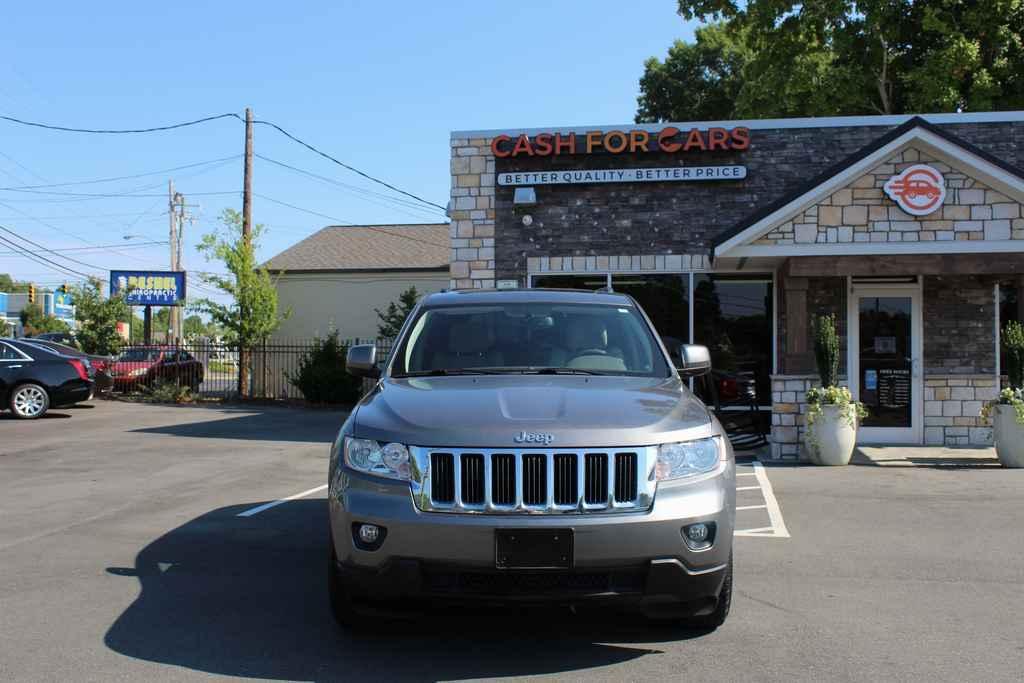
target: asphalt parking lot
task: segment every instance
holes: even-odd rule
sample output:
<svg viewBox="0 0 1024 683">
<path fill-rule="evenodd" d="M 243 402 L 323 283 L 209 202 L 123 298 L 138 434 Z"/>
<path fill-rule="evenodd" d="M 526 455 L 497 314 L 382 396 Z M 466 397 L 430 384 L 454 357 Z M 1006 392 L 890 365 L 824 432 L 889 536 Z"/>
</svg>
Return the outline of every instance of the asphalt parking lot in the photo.
<svg viewBox="0 0 1024 683">
<path fill-rule="evenodd" d="M 343 419 L 342 413 L 271 408 L 203 408 L 96 402 L 31 423 L 0 419 L 0 680 L 184 680 L 231 677 L 302 680 L 460 680 L 499 677 L 631 680 L 662 678 L 701 680 L 1020 680 L 1024 662 L 1024 473 L 986 466 L 862 465 L 838 469 L 744 464 L 739 471 L 736 593 L 729 622 L 715 633 L 701 634 L 650 625 L 629 615 L 577 613 L 557 608 L 446 613 L 372 633 L 349 635 L 336 629 L 328 613 L 324 583 L 326 512 L 323 496 L 328 444 Z M 307 494 L 270 507 L 262 506 L 298 494 Z"/>
</svg>

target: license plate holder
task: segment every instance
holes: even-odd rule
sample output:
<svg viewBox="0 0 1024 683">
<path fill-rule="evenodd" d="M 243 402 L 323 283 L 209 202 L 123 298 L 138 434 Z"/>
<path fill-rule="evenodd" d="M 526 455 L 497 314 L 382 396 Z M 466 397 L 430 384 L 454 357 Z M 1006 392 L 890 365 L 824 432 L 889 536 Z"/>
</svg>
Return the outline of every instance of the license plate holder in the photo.
<svg viewBox="0 0 1024 683">
<path fill-rule="evenodd" d="M 508 529 L 495 531 L 495 561 L 497 569 L 562 569 L 571 568 L 573 563 L 573 533 L 571 529 Z"/>
</svg>

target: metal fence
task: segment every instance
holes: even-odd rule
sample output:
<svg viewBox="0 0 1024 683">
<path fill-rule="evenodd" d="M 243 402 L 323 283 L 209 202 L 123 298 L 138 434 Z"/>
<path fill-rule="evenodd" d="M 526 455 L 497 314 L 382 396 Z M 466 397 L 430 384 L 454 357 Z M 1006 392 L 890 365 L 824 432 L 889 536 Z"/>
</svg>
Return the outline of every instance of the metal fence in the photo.
<svg viewBox="0 0 1024 683">
<path fill-rule="evenodd" d="M 193 395 L 203 399 L 234 398 L 239 396 L 240 354 L 237 345 L 213 341 L 201 340 L 181 344 L 141 345 L 125 346 L 107 369 L 114 382 L 113 391 L 124 393 L 150 393 L 163 387 L 188 387 Z M 299 371 L 302 361 L 314 348 L 315 339 L 269 340 L 250 349 L 247 397 L 257 399 L 306 399 L 292 381 Z M 360 344 L 376 344 L 382 364 L 391 351 L 393 339 L 348 339 L 341 342 L 344 347 Z M 371 381 L 362 383 L 364 392 L 374 385 Z"/>
</svg>

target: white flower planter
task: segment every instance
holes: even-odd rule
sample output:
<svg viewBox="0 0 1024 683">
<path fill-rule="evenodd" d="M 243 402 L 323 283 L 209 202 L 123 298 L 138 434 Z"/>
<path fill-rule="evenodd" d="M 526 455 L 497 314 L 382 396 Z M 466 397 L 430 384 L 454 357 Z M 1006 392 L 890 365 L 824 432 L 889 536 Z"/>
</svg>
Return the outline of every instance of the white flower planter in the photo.
<svg viewBox="0 0 1024 683">
<path fill-rule="evenodd" d="M 846 414 L 840 411 L 840 407 L 835 405 L 822 405 L 821 411 L 812 424 L 808 425 L 805 434 L 805 446 L 812 461 L 816 464 L 831 466 L 847 465 L 850 461 L 856 444 L 856 418 L 851 419 L 846 416 L 853 413 L 857 409 L 852 405 L 846 407 Z"/>
<path fill-rule="evenodd" d="M 1017 422 L 1014 407 L 1010 405 L 997 405 L 992 415 L 996 451 L 998 459 L 1004 467 L 1013 468 L 1024 468 L 1024 426 Z"/>
</svg>

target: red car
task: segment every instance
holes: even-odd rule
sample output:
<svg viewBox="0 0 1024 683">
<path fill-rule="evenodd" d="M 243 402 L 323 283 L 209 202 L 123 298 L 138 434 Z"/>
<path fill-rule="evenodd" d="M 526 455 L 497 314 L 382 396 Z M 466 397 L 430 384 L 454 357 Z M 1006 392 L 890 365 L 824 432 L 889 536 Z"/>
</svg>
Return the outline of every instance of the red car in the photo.
<svg viewBox="0 0 1024 683">
<path fill-rule="evenodd" d="M 115 389 L 126 391 L 145 386 L 151 386 L 160 381 L 172 382 L 188 387 L 197 392 L 204 378 L 204 369 L 202 363 L 186 351 L 170 347 L 133 347 L 123 351 L 107 368 L 112 377 Z"/>
</svg>

